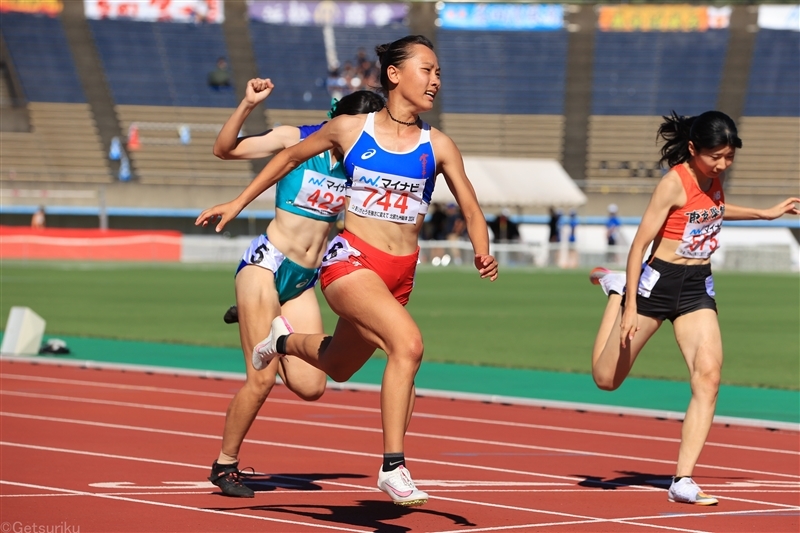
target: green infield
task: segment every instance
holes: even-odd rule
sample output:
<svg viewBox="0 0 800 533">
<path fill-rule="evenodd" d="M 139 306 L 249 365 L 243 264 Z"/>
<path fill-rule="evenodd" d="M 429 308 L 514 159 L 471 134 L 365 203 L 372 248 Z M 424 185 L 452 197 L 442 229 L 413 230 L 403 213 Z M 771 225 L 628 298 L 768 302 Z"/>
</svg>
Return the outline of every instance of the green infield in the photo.
<svg viewBox="0 0 800 533">
<path fill-rule="evenodd" d="M 473 270 L 420 268 L 415 288 L 408 308 L 424 333 L 426 360 L 476 365 L 588 373 L 591 347 L 605 301 L 602 291 L 588 282 L 587 271 L 505 270 L 495 283 L 480 279 Z M 234 301 L 232 267 L 216 265 L 88 264 L 3 262 L 0 266 L 0 322 L 5 325 L 11 305 L 29 306 L 47 320 L 47 336 L 61 335 L 230 347 L 238 346 L 238 328 L 223 323 L 222 314 Z M 800 390 L 800 278 L 795 274 L 747 274 L 719 272 L 715 276 L 725 352 L 723 383 Z M 641 355 L 631 375 L 640 377 L 685 380 L 687 371 L 672 335 L 672 326 L 666 322 Z M 335 319 L 320 295 L 327 330 L 331 332 Z"/>
</svg>

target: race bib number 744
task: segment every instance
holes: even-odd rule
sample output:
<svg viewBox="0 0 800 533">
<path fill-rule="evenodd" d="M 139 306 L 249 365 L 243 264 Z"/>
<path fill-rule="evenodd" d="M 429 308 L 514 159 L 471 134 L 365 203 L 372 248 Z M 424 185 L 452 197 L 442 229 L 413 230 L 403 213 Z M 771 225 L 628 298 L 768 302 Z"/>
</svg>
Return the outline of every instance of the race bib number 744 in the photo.
<svg viewBox="0 0 800 533">
<path fill-rule="evenodd" d="M 423 205 L 422 201 L 426 180 L 376 172 L 361 168 L 355 167 L 349 195 L 351 199 L 348 210 L 362 216 L 402 223 L 416 223 L 417 215 L 423 212 Z"/>
</svg>

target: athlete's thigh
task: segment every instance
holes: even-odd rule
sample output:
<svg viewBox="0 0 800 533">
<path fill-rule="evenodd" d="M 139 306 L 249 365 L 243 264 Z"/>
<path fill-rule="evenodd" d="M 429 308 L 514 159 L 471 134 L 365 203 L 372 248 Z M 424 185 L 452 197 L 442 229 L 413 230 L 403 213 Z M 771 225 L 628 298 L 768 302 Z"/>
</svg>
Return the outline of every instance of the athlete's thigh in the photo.
<svg viewBox="0 0 800 533">
<path fill-rule="evenodd" d="M 296 332 L 303 333 L 323 333 L 323 325 L 318 301 L 314 290 L 310 289 L 305 291 L 298 296 L 284 303 L 281 308 L 281 314 L 286 317 Z M 326 379 L 325 373 L 295 356 L 287 355 L 276 359 L 279 363 L 279 372 L 285 384 L 296 393 L 305 395 L 313 392 L 324 386 Z"/>
<path fill-rule="evenodd" d="M 701 309 L 678 317 L 674 322 L 674 334 L 691 374 L 699 364 L 706 368 L 718 368 L 722 366 L 723 356 L 721 333 L 716 312 L 711 309 Z"/>
<path fill-rule="evenodd" d="M 256 371 L 252 365 L 252 351 L 256 344 L 269 335 L 272 320 L 280 313 L 280 306 L 274 280 L 274 274 L 270 271 L 261 267 L 249 265 L 244 267 L 238 274 L 235 281 L 236 298 L 239 320 L 239 327 L 241 343 L 246 366 L 248 379 L 253 379 L 259 376 L 264 380 L 269 376 L 274 377 L 278 367 L 278 362 L 274 361 L 260 371 Z"/>
<path fill-rule="evenodd" d="M 618 370 L 624 370 L 625 376 L 632 367 L 641 351 L 649 340 L 661 326 L 662 321 L 642 315 L 637 315 L 638 331 L 635 332 L 633 340 L 626 343 L 626 348 L 622 348 L 620 335 L 621 329 L 622 311 L 620 311 L 617 316 L 609 334 L 606 345 L 601 356 L 607 360 L 610 358 L 617 361 L 616 366 Z"/>
<path fill-rule="evenodd" d="M 324 294 L 332 310 L 340 317 L 350 322 L 365 341 L 380 348 L 390 355 L 403 343 L 412 342 L 421 342 L 421 334 L 418 327 L 409 313 L 395 298 L 377 274 L 366 269 L 361 269 L 335 280 L 325 289 Z"/>
</svg>

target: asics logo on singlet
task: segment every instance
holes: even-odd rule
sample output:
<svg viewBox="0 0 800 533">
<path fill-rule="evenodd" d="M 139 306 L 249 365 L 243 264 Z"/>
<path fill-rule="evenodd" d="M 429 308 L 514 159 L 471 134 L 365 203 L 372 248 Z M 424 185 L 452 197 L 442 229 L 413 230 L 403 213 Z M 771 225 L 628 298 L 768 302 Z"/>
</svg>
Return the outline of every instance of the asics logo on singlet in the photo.
<svg viewBox="0 0 800 533">
<path fill-rule="evenodd" d="M 720 191 L 716 191 L 714 195 L 714 200 L 720 200 L 721 196 L 721 195 Z"/>
<path fill-rule="evenodd" d="M 299 283 L 297 283 L 295 287 L 297 288 L 301 288 L 307 285 L 309 281 L 308 279 L 305 279 Z"/>
<path fill-rule="evenodd" d="M 368 150 L 361 155 L 361 159 L 364 160 L 368 159 L 372 157 L 377 153 L 376 149 L 373 148 Z"/>
</svg>

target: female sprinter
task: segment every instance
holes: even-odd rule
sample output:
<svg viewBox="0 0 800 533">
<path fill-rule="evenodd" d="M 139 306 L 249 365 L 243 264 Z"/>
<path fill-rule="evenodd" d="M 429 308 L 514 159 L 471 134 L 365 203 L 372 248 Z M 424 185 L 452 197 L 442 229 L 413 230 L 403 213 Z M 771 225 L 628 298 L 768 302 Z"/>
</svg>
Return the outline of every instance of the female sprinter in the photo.
<svg viewBox="0 0 800 533">
<path fill-rule="evenodd" d="M 724 220 L 775 219 L 785 214 L 799 214 L 795 205 L 800 199 L 791 198 L 769 209 L 744 208 L 725 203 L 723 189 L 724 172 L 733 162 L 736 149 L 742 147 L 735 123 L 726 115 L 717 111 L 709 111 L 695 117 L 668 116 L 657 132 L 666 142 L 662 148 L 660 163 L 667 162 L 671 168 L 656 187 L 631 246 L 625 274 L 600 268 L 592 270 L 591 280 L 602 287 L 609 297 L 592 353 L 592 373 L 598 388 L 614 391 L 624 381 L 642 348 L 667 318 L 673 322 L 675 336 L 689 371 L 692 396 L 684 419 L 676 473 L 668 492 L 669 501 L 703 505 L 717 505 L 717 499 L 704 493 L 691 477 L 711 426 L 714 415 L 723 357 L 710 258 L 718 246 L 717 236 Z M 652 242 L 652 252 L 646 263 L 642 264 L 645 252 Z"/>
<path fill-rule="evenodd" d="M 263 368 L 253 369 L 250 356 L 256 343 L 268 334 L 272 319 L 282 313 L 305 330 L 322 333 L 323 329 L 319 305 L 313 288 L 318 278 L 318 270 L 332 224 L 344 207 L 345 174 L 340 160 L 326 152 L 301 165 L 279 182 L 276 191 L 276 212 L 264 235 L 257 237 L 244 254 L 237 270 L 235 288 L 241 342 L 246 361 L 246 382 L 233 398 L 227 410 L 220 455 L 213 464 L 209 480 L 229 496 L 254 497 L 254 492 L 241 482 L 238 466 L 238 454 L 245 436 L 272 388 L 278 372 L 287 387 L 301 398 L 310 401 L 318 399 L 325 390 L 326 376 L 323 372 L 295 357 L 282 358 Z M 238 134 L 246 118 L 255 106 L 266 99 L 274 87 L 270 79 L 253 79 L 248 82 L 245 98 L 220 131 L 214 146 L 214 154 L 223 159 L 252 159 L 266 157 L 295 144 L 322 126 L 280 126 L 261 135 L 239 138 Z M 360 91 L 345 97 L 335 105 L 330 115 L 365 113 L 382 109 L 384 102 L 380 95 L 367 91 Z"/>
<path fill-rule="evenodd" d="M 387 97 L 386 109 L 364 116 L 341 116 L 332 120 L 311 137 L 277 155 L 236 200 L 203 212 L 198 220 L 205 223 L 219 217 L 218 231 L 258 194 L 304 160 L 330 149 L 343 153 L 349 188 L 344 231 L 334 240 L 324 258 L 321 276 L 323 295 L 340 318 L 333 335 L 292 333 L 286 316 L 273 320 L 271 334 L 253 350 L 254 366 L 272 364 L 277 355 L 293 354 L 321 369 L 337 382 L 349 379 L 379 347 L 388 355 L 381 391 L 382 420 L 384 439 L 384 461 L 378 475 L 378 485 L 397 505 L 423 505 L 429 496 L 416 488 L 405 465 L 403 442 L 414 404 L 414 379 L 424 353 L 420 330 L 404 307 L 411 293 L 419 249 L 418 238 L 437 174 L 442 173 L 462 210 L 475 253 L 474 263 L 482 278 L 497 279 L 498 264 L 489 253 L 488 229 L 473 189 L 465 173 L 460 152 L 450 138 L 420 120 L 419 115 L 431 109 L 440 85 L 438 61 L 429 40 L 422 36 L 409 36 L 376 48 L 381 65 L 381 85 Z"/>
</svg>

